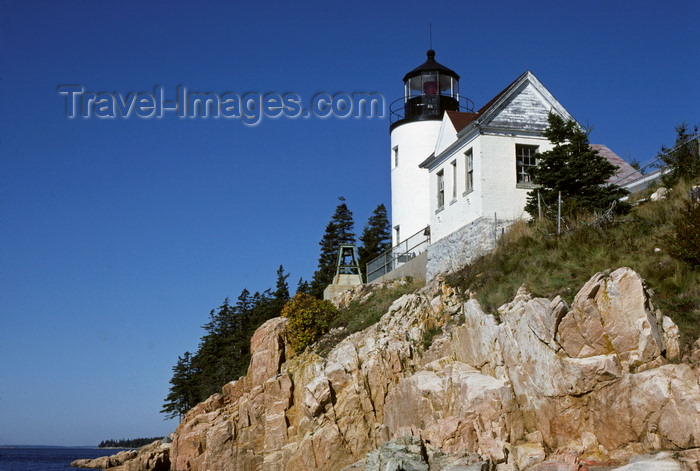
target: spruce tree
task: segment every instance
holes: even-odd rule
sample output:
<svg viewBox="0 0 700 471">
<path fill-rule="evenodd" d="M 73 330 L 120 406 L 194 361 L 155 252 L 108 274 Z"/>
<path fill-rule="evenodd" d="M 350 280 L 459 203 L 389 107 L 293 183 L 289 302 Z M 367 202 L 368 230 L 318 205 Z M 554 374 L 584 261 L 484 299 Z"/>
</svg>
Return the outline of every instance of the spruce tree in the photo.
<svg viewBox="0 0 700 471">
<path fill-rule="evenodd" d="M 237 306 L 231 306 L 227 297 L 222 305 L 216 310 L 211 310 L 209 323 L 202 326 L 206 333 L 202 338 L 197 351 L 193 357 L 191 362 L 196 371 L 197 395 L 198 402 L 218 391 L 227 382 L 234 379 L 238 359 L 245 353 L 241 349 L 242 335 L 248 322 L 248 311 L 243 311 Z M 245 289 L 238 301 L 243 297 L 248 297 Z"/>
<path fill-rule="evenodd" d="M 673 230 L 667 237 L 667 241 L 669 252 L 672 256 L 687 263 L 696 270 L 700 270 L 700 202 L 689 199 L 684 202 L 684 206 L 682 207 L 673 221 Z"/>
<path fill-rule="evenodd" d="M 340 202 L 336 208 L 331 220 L 327 225 L 322 239 L 319 243 L 321 249 L 318 261 L 318 268 L 315 272 L 311 284 L 311 291 L 312 295 L 320 299 L 323 297 L 323 292 L 327 285 L 331 283 L 336 269 L 338 250 L 341 245 L 355 243 L 354 224 L 352 213 L 348 208 L 343 197 L 339 197 Z"/>
<path fill-rule="evenodd" d="M 367 280 L 366 264 L 383 253 L 391 247 L 391 228 L 387 212 L 384 204 L 380 204 L 374 211 L 364 228 L 363 232 L 359 238 L 362 245 L 358 248 L 359 262 L 364 280 Z"/>
<path fill-rule="evenodd" d="M 282 303 L 282 305 L 288 301 L 290 297 L 289 288 L 287 281 L 286 281 L 290 274 L 284 274 L 284 269 L 281 264 L 276 273 L 277 277 L 276 282 L 276 289 L 274 293 L 274 298 Z"/>
<path fill-rule="evenodd" d="M 295 294 L 296 294 L 302 293 L 311 295 L 311 286 L 309 282 L 303 279 L 301 276 L 297 284 L 297 288 Z"/>
<path fill-rule="evenodd" d="M 192 357 L 190 352 L 185 352 L 184 356 L 178 358 L 177 364 L 172 368 L 173 376 L 170 382 L 170 392 L 166 398 L 163 408 L 160 412 L 166 414 L 167 418 L 182 417 L 186 412 L 197 404 L 197 386 L 195 382 L 195 376 L 193 368 L 191 364 Z"/>
<path fill-rule="evenodd" d="M 672 187 L 681 180 L 690 181 L 700 176 L 700 157 L 698 135 L 698 125 L 694 126 L 692 133 L 685 122 L 684 122 L 676 126 L 677 135 L 675 145 L 671 148 L 667 148 L 663 146 L 658 154 L 658 158 L 662 160 L 664 166 L 668 168 L 669 172 L 662 177 L 662 183 L 668 187 Z"/>
<path fill-rule="evenodd" d="M 617 172 L 618 168 L 589 146 L 588 131 L 583 129 L 573 120 L 566 120 L 551 112 L 548 117 L 549 127 L 542 133 L 554 146 L 552 150 L 537 154 L 537 164 L 530 172 L 537 187 L 529 192 L 525 210 L 535 218 L 538 214 L 538 192 L 544 204 L 556 208 L 559 191 L 565 204 L 565 212 L 569 214 L 578 210 L 583 210 L 591 213 L 605 211 L 617 202 L 618 211 L 626 209 L 626 205 L 619 203 L 619 199 L 627 194 L 627 190 L 613 184 L 609 184 L 605 182 Z"/>
<path fill-rule="evenodd" d="M 170 391 L 161 411 L 169 417 L 181 415 L 195 405 L 220 390 L 223 385 L 246 374 L 250 358 L 250 340 L 256 329 L 264 322 L 279 315 L 285 303 L 289 298 L 289 290 L 286 280 L 288 276 L 281 265 L 277 272 L 276 289 L 274 293 L 269 289 L 251 294 L 247 289 L 243 289 L 235 304 L 231 305 L 227 297 L 219 308 L 210 311 L 208 322 L 202 326 L 205 331 L 195 354 L 186 353 L 184 357 L 179 357 L 176 365 L 173 369 Z"/>
</svg>

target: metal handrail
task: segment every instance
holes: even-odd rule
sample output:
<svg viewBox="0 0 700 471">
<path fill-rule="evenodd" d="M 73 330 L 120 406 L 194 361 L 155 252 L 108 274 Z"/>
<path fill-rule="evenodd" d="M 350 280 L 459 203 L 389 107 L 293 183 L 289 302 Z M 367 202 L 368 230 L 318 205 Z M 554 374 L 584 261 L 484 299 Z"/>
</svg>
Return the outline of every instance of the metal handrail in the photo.
<svg viewBox="0 0 700 471">
<path fill-rule="evenodd" d="M 392 247 L 366 264 L 367 282 L 370 282 L 392 271 L 404 263 L 414 258 L 425 250 L 430 243 L 430 233 L 429 226 L 427 226 L 395 246 Z"/>
</svg>

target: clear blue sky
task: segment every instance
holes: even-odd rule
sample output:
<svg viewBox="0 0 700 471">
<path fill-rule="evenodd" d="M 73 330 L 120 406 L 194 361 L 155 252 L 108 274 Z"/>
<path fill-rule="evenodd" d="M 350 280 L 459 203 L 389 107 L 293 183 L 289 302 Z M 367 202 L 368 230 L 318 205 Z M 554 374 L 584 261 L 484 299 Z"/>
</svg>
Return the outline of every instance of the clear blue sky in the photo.
<svg viewBox="0 0 700 471">
<path fill-rule="evenodd" d="M 700 122 L 699 1 L 479 2 L 134 2 L 0 1 L 0 429 L 0 444 L 90 445 L 107 438 L 165 435 L 177 427 L 159 414 L 177 356 L 196 348 L 209 312 L 226 297 L 273 287 L 280 263 L 289 271 L 292 288 L 300 277 L 311 278 L 317 262 L 319 241 L 341 194 L 354 214 L 358 234 L 378 203 L 390 204 L 388 119 L 291 118 L 265 119 L 255 127 L 230 119 L 179 119 L 173 112 L 161 118 L 68 119 L 60 85 L 79 85 L 92 92 L 149 92 L 161 84 L 167 99 L 174 99 L 179 84 L 198 92 L 296 92 L 307 102 L 317 92 L 379 92 L 390 102 L 402 95 L 402 76 L 425 60 L 430 22 L 438 61 L 461 74 L 461 91 L 480 107 L 529 68 L 580 123 L 594 126 L 590 141 L 605 144 L 624 158 L 651 161 L 661 145 L 672 145 L 677 122 Z"/>
</svg>

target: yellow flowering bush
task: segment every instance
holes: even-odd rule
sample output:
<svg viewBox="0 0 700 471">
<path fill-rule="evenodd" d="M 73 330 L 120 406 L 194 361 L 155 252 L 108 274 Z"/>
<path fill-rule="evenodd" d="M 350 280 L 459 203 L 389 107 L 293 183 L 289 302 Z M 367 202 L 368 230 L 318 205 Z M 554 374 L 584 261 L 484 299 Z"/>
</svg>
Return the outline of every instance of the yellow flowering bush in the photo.
<svg viewBox="0 0 700 471">
<path fill-rule="evenodd" d="M 291 346 L 297 351 L 301 351 L 313 343 L 322 335 L 328 331 L 331 323 L 338 314 L 337 310 L 333 304 L 326 300 L 319 300 L 305 293 L 298 293 L 286 303 L 282 310 L 281 315 L 289 319 L 288 324 L 288 335 Z"/>
</svg>

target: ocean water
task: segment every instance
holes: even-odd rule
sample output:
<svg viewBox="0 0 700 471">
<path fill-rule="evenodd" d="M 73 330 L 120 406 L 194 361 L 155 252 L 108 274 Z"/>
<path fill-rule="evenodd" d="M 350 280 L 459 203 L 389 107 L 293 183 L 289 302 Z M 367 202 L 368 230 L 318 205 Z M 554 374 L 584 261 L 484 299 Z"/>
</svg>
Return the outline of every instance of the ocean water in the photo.
<svg viewBox="0 0 700 471">
<path fill-rule="evenodd" d="M 89 447 L 32 447 L 28 446 L 8 447 L 0 446 L 0 471 L 56 471 L 79 470 L 84 468 L 71 468 L 70 463 L 77 459 L 101 457 L 118 453 L 122 449 L 101 449 Z"/>
</svg>

